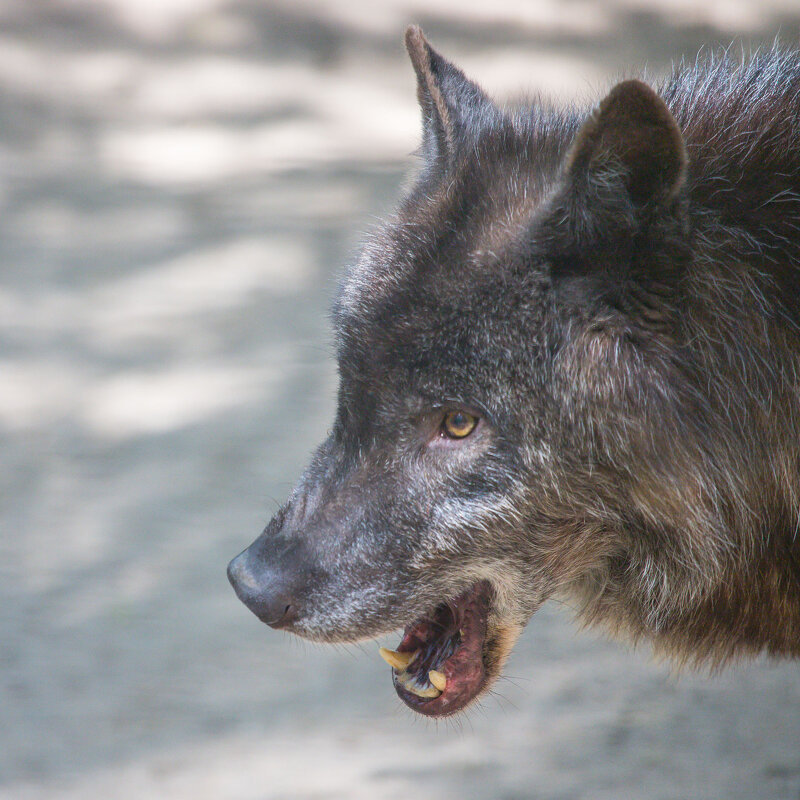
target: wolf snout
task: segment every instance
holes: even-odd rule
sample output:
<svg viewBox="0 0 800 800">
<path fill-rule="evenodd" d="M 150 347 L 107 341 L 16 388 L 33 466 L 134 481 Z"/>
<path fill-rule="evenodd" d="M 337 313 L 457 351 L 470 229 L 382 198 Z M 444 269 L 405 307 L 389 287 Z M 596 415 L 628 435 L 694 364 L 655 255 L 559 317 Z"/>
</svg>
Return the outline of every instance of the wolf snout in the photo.
<svg viewBox="0 0 800 800">
<path fill-rule="evenodd" d="M 267 565 L 255 558 L 248 548 L 234 558 L 229 564 L 227 570 L 228 578 L 238 597 L 261 621 L 274 628 L 284 628 L 289 626 L 298 618 L 300 607 L 297 593 L 292 586 L 292 575 L 285 570 Z"/>
</svg>

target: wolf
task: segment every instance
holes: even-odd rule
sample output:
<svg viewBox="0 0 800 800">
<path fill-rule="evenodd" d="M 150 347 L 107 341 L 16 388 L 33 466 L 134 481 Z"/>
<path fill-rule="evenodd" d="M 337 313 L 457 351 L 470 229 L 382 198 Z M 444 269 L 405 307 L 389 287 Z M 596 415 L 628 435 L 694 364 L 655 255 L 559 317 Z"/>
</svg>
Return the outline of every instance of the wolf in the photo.
<svg viewBox="0 0 800 800">
<path fill-rule="evenodd" d="M 501 109 L 412 26 L 405 32 L 422 113 L 421 167 L 396 214 L 372 234 L 342 282 L 332 313 L 340 381 L 335 422 L 290 496 L 259 537 L 229 565 L 229 577 L 240 599 L 265 623 L 318 641 L 349 642 L 403 629 L 397 650 L 384 650 L 398 695 L 411 709 L 434 718 L 459 712 L 494 682 L 522 629 L 545 600 L 559 597 L 575 608 L 579 619 L 635 641 L 645 640 L 678 663 L 718 668 L 741 656 L 800 657 L 800 54 L 777 46 L 739 62 L 725 52 L 676 69 L 657 89 L 635 78 L 616 84 L 594 109 L 557 108 L 539 99 L 516 112 Z"/>
</svg>

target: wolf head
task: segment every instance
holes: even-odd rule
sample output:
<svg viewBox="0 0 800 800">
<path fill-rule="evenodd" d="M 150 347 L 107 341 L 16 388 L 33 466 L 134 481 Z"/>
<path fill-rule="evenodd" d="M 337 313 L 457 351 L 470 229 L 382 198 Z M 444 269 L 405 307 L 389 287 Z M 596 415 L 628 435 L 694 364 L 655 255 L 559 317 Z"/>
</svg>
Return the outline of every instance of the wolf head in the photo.
<svg viewBox="0 0 800 800">
<path fill-rule="evenodd" d="M 429 716 L 454 713 L 478 696 L 497 676 L 518 634 L 542 602 L 556 591 L 600 592 L 635 555 L 636 544 L 622 535 L 625 521 L 642 513 L 636 495 L 652 490 L 653 471 L 636 466 L 664 462 L 663 443 L 680 416 L 671 357 L 676 323 L 672 292 L 686 257 L 685 183 L 686 153 L 679 128 L 664 103 L 648 86 L 634 80 L 619 84 L 591 114 L 530 112 L 511 116 L 494 105 L 479 87 L 431 48 L 417 27 L 407 30 L 406 42 L 416 74 L 423 121 L 422 168 L 394 218 L 373 234 L 342 284 L 333 312 L 340 382 L 335 423 L 285 505 L 251 546 L 230 563 L 229 575 L 239 597 L 266 623 L 318 641 L 353 641 L 405 628 L 399 650 L 386 653 L 401 699 Z"/>
</svg>

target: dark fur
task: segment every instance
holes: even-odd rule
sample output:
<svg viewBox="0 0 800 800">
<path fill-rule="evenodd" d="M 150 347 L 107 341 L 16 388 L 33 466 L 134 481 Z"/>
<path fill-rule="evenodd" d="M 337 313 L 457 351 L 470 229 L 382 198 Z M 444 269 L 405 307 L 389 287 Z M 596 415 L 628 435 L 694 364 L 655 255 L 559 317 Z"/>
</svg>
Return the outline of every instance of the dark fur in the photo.
<svg viewBox="0 0 800 800">
<path fill-rule="evenodd" d="M 742 64 L 726 54 L 678 70 L 655 92 L 635 80 L 618 85 L 593 113 L 576 109 L 557 111 L 538 101 L 520 113 L 503 112 L 411 28 L 406 38 L 417 75 L 424 126 L 421 173 L 396 216 L 371 238 L 344 284 L 334 312 L 341 382 L 336 425 L 285 508 L 251 549 L 253 562 L 293 573 L 291 595 L 300 610 L 290 628 L 317 639 L 354 639 L 393 629 L 484 577 L 496 590 L 484 660 L 493 678 L 521 628 L 544 599 L 559 594 L 578 604 L 581 617 L 654 644 L 678 659 L 718 665 L 739 654 L 800 655 L 800 101 L 800 55 L 775 48 Z M 485 420 L 480 433 L 456 448 L 429 447 L 441 408 L 471 408 Z"/>
</svg>

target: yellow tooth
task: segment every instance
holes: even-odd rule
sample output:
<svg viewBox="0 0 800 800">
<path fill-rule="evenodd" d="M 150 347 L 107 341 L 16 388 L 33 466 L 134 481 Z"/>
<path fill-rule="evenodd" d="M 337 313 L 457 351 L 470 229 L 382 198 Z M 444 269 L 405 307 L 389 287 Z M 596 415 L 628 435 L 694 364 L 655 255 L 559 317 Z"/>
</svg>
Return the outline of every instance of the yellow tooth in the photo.
<svg viewBox="0 0 800 800">
<path fill-rule="evenodd" d="M 408 691 L 424 699 L 430 699 L 438 697 L 441 693 L 439 690 L 432 686 L 420 687 L 417 681 L 406 673 L 402 673 L 397 676 L 396 680 Z"/>
<path fill-rule="evenodd" d="M 414 659 L 418 651 L 408 652 L 399 652 L 382 647 L 379 647 L 379 654 L 386 662 L 396 670 L 400 672 L 404 671 Z"/>
<path fill-rule="evenodd" d="M 433 687 L 428 687 L 424 689 L 413 686 L 407 686 L 406 688 L 413 693 L 422 698 L 426 698 L 426 699 L 439 697 L 441 693 L 439 690 Z"/>
<path fill-rule="evenodd" d="M 445 690 L 447 681 L 446 680 L 446 676 L 442 672 L 435 670 L 428 671 L 428 678 L 430 682 L 435 688 L 441 692 Z"/>
</svg>

